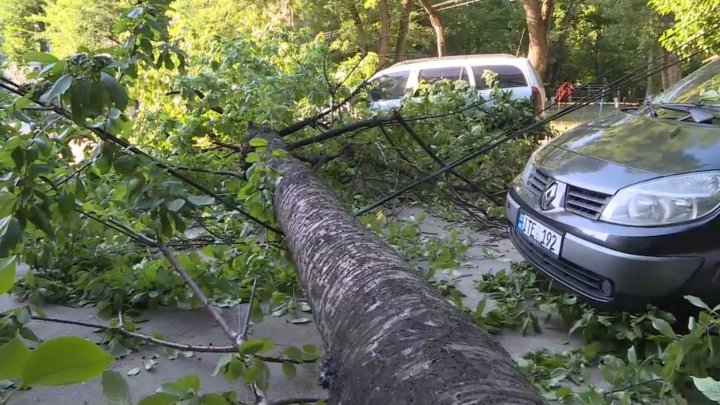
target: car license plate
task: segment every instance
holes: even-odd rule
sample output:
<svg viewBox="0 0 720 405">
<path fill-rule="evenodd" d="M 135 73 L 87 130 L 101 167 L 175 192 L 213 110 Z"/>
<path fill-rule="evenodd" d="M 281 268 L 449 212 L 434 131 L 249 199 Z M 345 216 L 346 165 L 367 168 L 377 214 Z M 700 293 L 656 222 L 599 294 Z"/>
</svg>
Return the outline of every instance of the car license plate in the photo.
<svg viewBox="0 0 720 405">
<path fill-rule="evenodd" d="M 516 228 L 518 232 L 524 235 L 532 241 L 536 245 L 542 248 L 554 256 L 559 256 L 560 250 L 562 243 L 562 235 L 554 231 L 521 211 L 520 210 L 518 217 Z"/>
</svg>

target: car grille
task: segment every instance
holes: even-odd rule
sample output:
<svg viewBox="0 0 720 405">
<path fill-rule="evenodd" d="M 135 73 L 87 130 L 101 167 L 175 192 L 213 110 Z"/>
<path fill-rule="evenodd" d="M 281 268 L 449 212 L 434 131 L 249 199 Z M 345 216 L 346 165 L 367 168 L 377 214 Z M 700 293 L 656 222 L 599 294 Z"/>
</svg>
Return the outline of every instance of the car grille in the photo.
<svg viewBox="0 0 720 405">
<path fill-rule="evenodd" d="M 565 210 L 597 221 L 612 195 L 609 195 L 586 189 L 571 185 L 568 185 L 565 200 Z M 537 168 L 533 168 L 528 177 L 526 184 L 528 190 L 538 198 L 552 180 L 550 176 Z"/>
<path fill-rule="evenodd" d="M 510 230 L 511 239 L 518 250 L 529 260 L 536 266 L 553 278 L 557 280 L 562 284 L 600 302 L 609 302 L 613 297 L 603 294 L 601 285 L 603 278 L 595 273 L 577 266 L 561 258 L 556 258 L 545 253 L 517 233 L 513 226 Z"/>
<path fill-rule="evenodd" d="M 609 195 L 585 189 L 570 185 L 568 185 L 565 201 L 565 208 L 566 210 L 591 219 L 598 219 L 602 213 L 611 196 Z"/>
<path fill-rule="evenodd" d="M 528 178 L 526 185 L 531 192 L 537 196 L 540 196 L 547 186 L 550 181 L 550 176 L 537 169 L 533 168 Z"/>
</svg>

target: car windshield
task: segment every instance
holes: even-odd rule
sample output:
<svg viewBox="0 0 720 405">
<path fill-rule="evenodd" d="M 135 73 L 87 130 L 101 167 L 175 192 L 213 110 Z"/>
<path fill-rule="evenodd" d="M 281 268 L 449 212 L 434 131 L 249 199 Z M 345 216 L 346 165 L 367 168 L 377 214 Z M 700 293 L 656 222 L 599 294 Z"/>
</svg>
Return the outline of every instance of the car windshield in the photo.
<svg viewBox="0 0 720 405">
<path fill-rule="evenodd" d="M 697 70 L 673 85 L 665 91 L 661 93 L 652 100 L 652 104 L 675 103 L 698 104 L 720 106 L 720 58 Z"/>
</svg>

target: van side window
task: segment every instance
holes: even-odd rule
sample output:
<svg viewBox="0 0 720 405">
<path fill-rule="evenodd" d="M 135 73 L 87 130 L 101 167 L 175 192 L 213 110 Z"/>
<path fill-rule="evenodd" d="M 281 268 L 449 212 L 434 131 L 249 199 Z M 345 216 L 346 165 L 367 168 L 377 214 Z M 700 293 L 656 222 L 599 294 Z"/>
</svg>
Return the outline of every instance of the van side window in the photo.
<svg viewBox="0 0 720 405">
<path fill-rule="evenodd" d="M 468 82 L 469 82 L 467 70 L 461 66 L 452 67 L 434 68 L 420 70 L 418 80 L 423 80 L 428 83 L 433 83 L 445 79 L 452 81 L 462 80 Z"/>
<path fill-rule="evenodd" d="M 523 72 L 517 67 L 509 65 L 490 65 L 486 66 L 471 66 L 475 76 L 476 87 L 481 90 L 487 89 L 488 87 L 483 77 L 484 70 L 490 70 L 498 74 L 499 84 L 501 88 L 524 87 L 528 85 L 527 81 Z"/>
<path fill-rule="evenodd" d="M 372 81 L 370 93 L 372 99 L 375 100 L 399 99 L 404 96 L 409 73 L 408 71 L 389 73 L 379 77 Z"/>
</svg>

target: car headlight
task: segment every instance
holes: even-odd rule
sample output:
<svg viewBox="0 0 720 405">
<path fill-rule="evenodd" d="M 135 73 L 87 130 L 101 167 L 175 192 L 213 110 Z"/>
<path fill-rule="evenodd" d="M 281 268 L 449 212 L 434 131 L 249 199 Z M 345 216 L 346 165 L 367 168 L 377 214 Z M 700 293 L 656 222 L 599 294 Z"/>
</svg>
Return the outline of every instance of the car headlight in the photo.
<svg viewBox="0 0 720 405">
<path fill-rule="evenodd" d="M 601 220 L 612 223 L 636 226 L 649 226 L 666 225 L 694 220 L 708 215 L 720 206 L 720 171 L 709 171 L 689 174 L 670 176 L 633 185 L 619 191 L 610 201 L 601 215 Z"/>
</svg>

